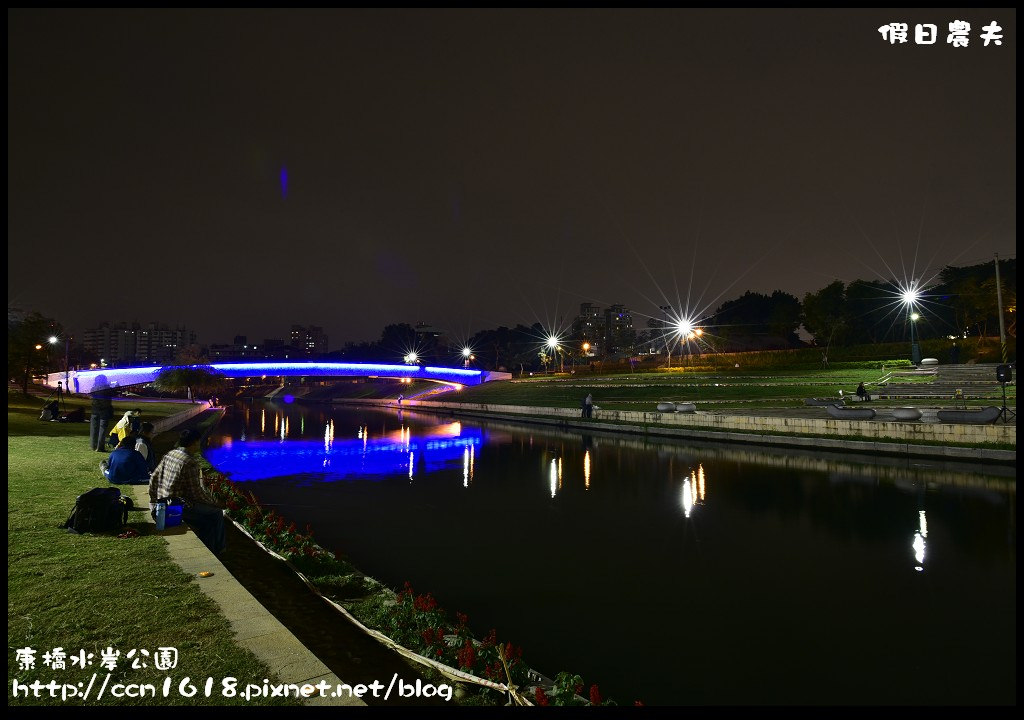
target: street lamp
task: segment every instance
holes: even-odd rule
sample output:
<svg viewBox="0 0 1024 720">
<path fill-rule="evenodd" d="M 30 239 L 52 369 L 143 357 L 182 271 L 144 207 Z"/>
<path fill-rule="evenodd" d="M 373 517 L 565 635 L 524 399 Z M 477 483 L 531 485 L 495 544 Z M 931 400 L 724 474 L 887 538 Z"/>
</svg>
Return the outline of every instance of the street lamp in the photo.
<svg viewBox="0 0 1024 720">
<path fill-rule="evenodd" d="M 69 336 L 65 335 L 65 380 L 64 385 L 65 391 L 69 391 Z M 60 339 L 56 336 L 50 336 L 48 340 L 50 344 L 57 344 Z"/>
<path fill-rule="evenodd" d="M 559 349 L 560 340 L 555 336 L 548 336 L 546 345 L 549 349 L 553 351 L 559 356 L 560 364 L 560 372 L 564 369 L 562 365 L 562 358 L 559 352 L 560 348 Z"/>
<path fill-rule="evenodd" d="M 462 355 L 464 359 L 464 367 L 469 367 L 470 361 L 473 357 L 472 350 L 468 347 L 464 347 L 462 350 Z"/>
<path fill-rule="evenodd" d="M 680 363 L 685 363 L 686 358 L 684 351 L 685 343 L 696 338 L 696 330 L 694 322 L 688 318 L 680 318 L 676 324 L 676 329 L 680 337 Z"/>
<path fill-rule="evenodd" d="M 921 361 L 921 353 L 919 345 L 916 340 L 915 335 L 915 328 L 916 322 L 920 317 L 919 313 L 914 312 L 909 315 L 911 334 L 911 360 L 914 365 L 919 365 Z"/>
<path fill-rule="evenodd" d="M 921 354 L 919 345 L 915 339 L 915 329 L 914 325 L 920 316 L 915 310 L 916 305 L 921 296 L 916 280 L 908 284 L 905 288 L 901 288 L 900 299 L 910 313 L 909 315 L 911 335 L 911 360 L 914 365 L 919 365 L 921 361 Z"/>
</svg>

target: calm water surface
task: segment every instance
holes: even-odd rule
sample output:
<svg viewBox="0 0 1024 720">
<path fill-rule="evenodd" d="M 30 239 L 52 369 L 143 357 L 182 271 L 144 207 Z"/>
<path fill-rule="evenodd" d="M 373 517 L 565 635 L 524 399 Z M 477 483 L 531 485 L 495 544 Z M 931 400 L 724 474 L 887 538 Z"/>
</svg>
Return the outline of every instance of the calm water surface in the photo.
<svg viewBox="0 0 1024 720">
<path fill-rule="evenodd" d="M 206 453 L 210 461 L 299 525 L 312 524 L 319 543 L 344 553 L 363 571 L 397 588 L 408 579 L 419 592 L 432 592 L 446 609 L 466 612 L 478 637 L 496 626 L 501 637 L 523 646 L 526 661 L 548 675 L 570 669 L 622 704 L 864 704 L 983 704 L 1016 702 L 1015 469 L 760 448 L 567 432 L 541 427 L 378 410 L 255 403 L 230 410 Z"/>
</svg>

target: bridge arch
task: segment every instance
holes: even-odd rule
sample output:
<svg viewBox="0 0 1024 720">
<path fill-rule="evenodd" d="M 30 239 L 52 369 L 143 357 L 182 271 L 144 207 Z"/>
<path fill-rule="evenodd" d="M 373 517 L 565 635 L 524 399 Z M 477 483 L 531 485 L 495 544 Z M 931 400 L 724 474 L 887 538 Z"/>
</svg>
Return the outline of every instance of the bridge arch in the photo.
<svg viewBox="0 0 1024 720">
<path fill-rule="evenodd" d="M 209 367 L 229 378 L 244 378 L 260 376 L 295 377 L 365 377 L 406 378 L 431 381 L 453 385 L 478 385 L 486 382 L 511 379 L 510 373 L 471 369 L 416 365 L 372 363 L 343 363 L 308 361 L 296 361 L 280 362 L 269 361 L 265 362 L 236 362 L 193 365 L 161 365 L 131 368 L 110 368 L 54 373 L 47 375 L 47 384 L 52 387 L 66 380 L 68 390 L 74 393 L 88 393 L 101 387 L 115 388 L 153 382 L 166 367 Z"/>
</svg>

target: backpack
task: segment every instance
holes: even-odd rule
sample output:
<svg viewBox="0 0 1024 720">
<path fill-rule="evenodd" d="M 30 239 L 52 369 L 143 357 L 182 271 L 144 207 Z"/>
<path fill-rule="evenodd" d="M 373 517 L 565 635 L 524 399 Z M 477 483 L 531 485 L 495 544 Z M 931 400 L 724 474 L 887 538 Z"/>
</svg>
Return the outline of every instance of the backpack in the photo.
<svg viewBox="0 0 1024 720">
<path fill-rule="evenodd" d="M 59 527 L 66 528 L 69 532 L 79 534 L 88 533 L 120 533 L 128 518 L 128 510 L 134 507 L 132 499 L 122 495 L 119 489 L 99 486 L 77 497 L 75 506 L 66 522 Z"/>
</svg>

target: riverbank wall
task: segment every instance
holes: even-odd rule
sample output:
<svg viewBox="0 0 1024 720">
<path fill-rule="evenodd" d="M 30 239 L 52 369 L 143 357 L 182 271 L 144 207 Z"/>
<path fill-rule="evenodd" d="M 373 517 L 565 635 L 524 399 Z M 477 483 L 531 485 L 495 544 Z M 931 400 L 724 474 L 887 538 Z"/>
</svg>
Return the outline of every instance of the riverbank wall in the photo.
<svg viewBox="0 0 1024 720">
<path fill-rule="evenodd" d="M 1016 464 L 1016 450 L 987 447 L 983 445 L 1016 445 L 1016 426 L 1001 424 L 979 425 L 882 421 L 864 421 L 817 418 L 734 415 L 715 413 L 668 413 L 595 409 L 593 419 L 582 419 L 578 409 L 564 408 L 406 400 L 400 407 L 456 415 L 488 417 L 553 425 L 580 430 L 611 430 L 617 432 L 803 448 L 852 451 L 914 457 L 954 458 Z M 333 403 L 399 408 L 395 400 L 345 399 Z"/>
</svg>

